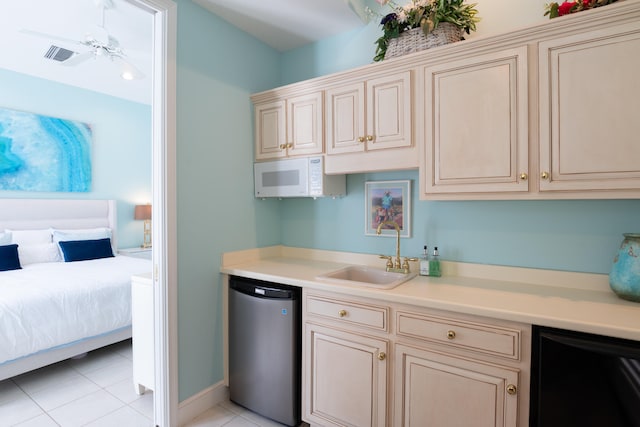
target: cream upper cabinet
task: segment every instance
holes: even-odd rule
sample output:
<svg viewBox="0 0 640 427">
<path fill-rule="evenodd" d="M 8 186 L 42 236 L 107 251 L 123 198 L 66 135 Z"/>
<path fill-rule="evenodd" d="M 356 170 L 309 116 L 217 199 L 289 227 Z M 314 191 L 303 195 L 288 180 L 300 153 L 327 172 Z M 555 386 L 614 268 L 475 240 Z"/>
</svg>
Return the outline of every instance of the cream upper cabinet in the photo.
<svg viewBox="0 0 640 427">
<path fill-rule="evenodd" d="M 345 84 L 328 87 L 325 92 L 325 118 L 326 154 L 325 168 L 328 173 L 350 173 L 413 168 L 418 167 L 417 147 L 413 139 L 413 97 L 412 70 L 407 70 L 373 77 Z"/>
<path fill-rule="evenodd" d="M 302 155 L 321 154 L 323 151 L 323 115 L 322 92 L 319 92 L 288 98 L 286 102 L 287 108 L 287 154 L 292 156 L 295 155 Z"/>
<path fill-rule="evenodd" d="M 407 71 L 343 86 L 326 89 L 327 101 L 327 155 L 368 151 L 391 148 L 412 146 L 411 129 L 412 97 L 411 72 Z"/>
<path fill-rule="evenodd" d="M 361 82 L 326 90 L 326 124 L 327 154 L 351 153 L 364 151 L 366 134 L 365 119 L 365 85 Z"/>
<path fill-rule="evenodd" d="M 257 160 L 284 157 L 286 156 L 286 150 L 285 101 L 279 100 L 256 104 L 254 105 L 255 121 L 255 159 Z"/>
<path fill-rule="evenodd" d="M 319 154 L 323 153 L 324 144 L 323 133 L 323 115 L 322 90 L 312 93 L 297 95 L 292 95 L 283 99 L 270 100 L 255 103 L 255 159 L 259 160 L 283 158 L 290 156 L 297 156 Z"/>
<path fill-rule="evenodd" d="M 424 66 L 424 128 L 425 148 L 421 161 L 422 192 L 427 198 L 430 194 L 451 193 L 523 192 L 529 191 L 528 168 L 528 102 L 527 47 L 523 46 L 473 57 Z"/>
<path fill-rule="evenodd" d="M 638 82 L 638 71 L 640 67 L 640 27 L 637 23 L 615 26 L 600 26 L 598 30 L 544 41 L 539 44 L 540 156 L 540 191 L 569 190 L 613 190 L 640 189 L 640 86 Z"/>
<path fill-rule="evenodd" d="M 447 354 L 404 345 L 396 345 L 395 358 L 396 391 L 394 395 L 397 401 L 394 426 L 455 426 L 498 427 L 517 426 L 518 390 L 519 373 L 517 369 L 472 360 Z"/>
</svg>

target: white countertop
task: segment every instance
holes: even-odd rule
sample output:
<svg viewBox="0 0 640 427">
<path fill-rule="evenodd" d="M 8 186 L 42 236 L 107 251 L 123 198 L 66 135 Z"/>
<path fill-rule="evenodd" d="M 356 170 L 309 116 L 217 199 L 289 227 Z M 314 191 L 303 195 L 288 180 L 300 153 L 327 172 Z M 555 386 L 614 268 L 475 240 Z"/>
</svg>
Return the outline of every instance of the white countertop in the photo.
<svg viewBox="0 0 640 427">
<path fill-rule="evenodd" d="M 386 301 L 527 323 L 631 339 L 640 341 L 640 304 L 620 299 L 608 288 L 608 279 L 606 275 L 442 262 L 443 277 L 436 278 L 419 276 L 390 290 L 322 283 L 316 276 L 353 264 L 371 265 L 384 269 L 384 262 L 371 255 L 352 254 L 276 246 L 272 247 L 224 254 L 222 262 L 221 273 L 351 295 Z"/>
</svg>

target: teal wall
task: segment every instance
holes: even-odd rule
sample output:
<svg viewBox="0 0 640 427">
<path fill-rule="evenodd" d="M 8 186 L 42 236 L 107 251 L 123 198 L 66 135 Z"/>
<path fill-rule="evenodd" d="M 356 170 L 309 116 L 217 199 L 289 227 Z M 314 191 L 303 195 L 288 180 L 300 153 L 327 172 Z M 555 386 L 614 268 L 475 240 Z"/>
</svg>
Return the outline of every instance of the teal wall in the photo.
<svg viewBox="0 0 640 427">
<path fill-rule="evenodd" d="M 133 211 L 135 204 L 151 202 L 151 110 L 149 106 L 9 71 L 0 68 L 0 107 L 89 123 L 92 128 L 92 189 L 87 193 L 0 191 L 0 198 L 53 198 L 76 199 L 116 199 L 118 214 L 118 247 L 123 248 L 142 245 L 143 229 L 142 221 L 133 221 Z"/>
<path fill-rule="evenodd" d="M 179 399 L 183 400 L 223 379 L 220 257 L 224 252 L 271 245 L 280 243 L 279 204 L 275 201 L 262 202 L 253 197 L 253 109 L 249 94 L 277 86 L 280 78 L 279 54 L 254 38 L 230 25 L 189 0 L 179 0 L 178 6 L 177 81 L 178 304 L 178 325 Z"/>
</svg>

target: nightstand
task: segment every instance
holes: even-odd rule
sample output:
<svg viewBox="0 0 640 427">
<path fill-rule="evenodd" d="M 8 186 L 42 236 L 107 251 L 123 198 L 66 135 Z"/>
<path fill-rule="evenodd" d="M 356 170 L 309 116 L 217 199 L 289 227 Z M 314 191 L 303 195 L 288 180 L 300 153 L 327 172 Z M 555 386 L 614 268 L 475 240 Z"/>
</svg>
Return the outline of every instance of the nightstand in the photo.
<svg viewBox="0 0 640 427">
<path fill-rule="evenodd" d="M 152 260 L 152 248 L 133 247 L 135 248 L 127 248 L 118 250 L 118 254 L 128 256 L 147 259 Z"/>
<path fill-rule="evenodd" d="M 153 306 L 154 302 L 153 283 L 151 273 L 146 273 L 132 276 L 132 342 L 133 376 L 134 389 L 137 394 L 143 394 L 146 389 L 153 390 L 154 386 L 154 360 L 154 329 Z"/>
</svg>

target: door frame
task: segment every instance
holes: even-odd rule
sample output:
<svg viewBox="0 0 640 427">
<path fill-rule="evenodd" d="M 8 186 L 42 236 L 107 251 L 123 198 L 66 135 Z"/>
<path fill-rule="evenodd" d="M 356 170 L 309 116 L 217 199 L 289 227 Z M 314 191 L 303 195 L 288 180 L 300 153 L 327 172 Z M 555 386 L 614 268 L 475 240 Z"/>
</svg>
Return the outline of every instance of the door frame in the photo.
<svg viewBox="0 0 640 427">
<path fill-rule="evenodd" d="M 154 294 L 154 350 L 155 382 L 153 398 L 154 402 L 154 425 L 162 427 L 177 426 L 178 398 L 177 328 L 177 273 L 176 168 L 176 55 L 177 33 L 177 4 L 171 0 L 126 0 L 152 14 L 153 23 L 152 52 L 152 201 L 153 210 L 152 239 L 154 243 L 152 254 Z"/>
</svg>

